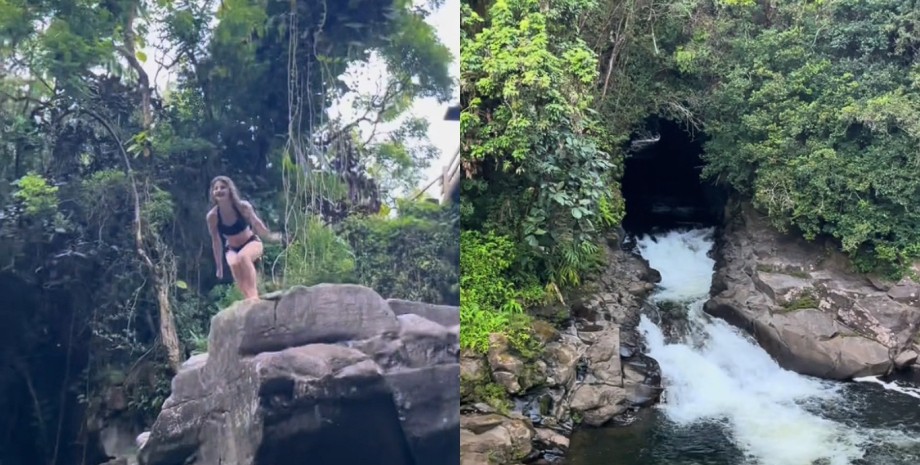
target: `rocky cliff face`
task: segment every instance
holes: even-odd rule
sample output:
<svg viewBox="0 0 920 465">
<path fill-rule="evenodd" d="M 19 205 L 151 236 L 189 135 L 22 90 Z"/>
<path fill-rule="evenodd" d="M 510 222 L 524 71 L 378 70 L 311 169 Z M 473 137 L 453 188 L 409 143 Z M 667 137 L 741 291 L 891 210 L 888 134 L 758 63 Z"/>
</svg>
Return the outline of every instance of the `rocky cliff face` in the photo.
<svg viewBox="0 0 920 465">
<path fill-rule="evenodd" d="M 705 310 L 749 331 L 768 352 L 785 368 L 804 374 L 833 379 L 846 379 L 863 376 L 886 374 L 893 369 L 907 367 L 915 362 L 918 353 L 917 332 L 920 321 L 920 285 L 906 278 L 896 283 L 862 275 L 853 271 L 848 260 L 831 244 L 808 242 L 795 236 L 780 233 L 748 205 L 740 204 L 735 207 L 717 245 L 718 254 L 713 286 L 713 297 L 706 305 Z"/>
<path fill-rule="evenodd" d="M 537 462 L 562 456 L 566 451 L 573 428 L 577 424 L 597 426 L 623 419 L 636 409 L 656 401 L 660 393 L 660 377 L 656 362 L 640 353 L 637 329 L 640 305 L 660 278 L 644 261 L 614 245 L 608 251 L 608 268 L 596 281 L 585 286 L 589 290 L 563 308 L 552 308 L 543 315 L 546 319 L 535 322 L 535 331 L 544 350 L 533 360 L 515 352 L 503 336 L 493 335 L 487 356 L 465 353 L 462 358 L 463 397 L 468 400 L 461 406 L 461 456 L 463 465 L 509 464 Z M 512 408 L 505 411 L 475 400 L 481 393 L 499 390 L 511 399 Z"/>
<path fill-rule="evenodd" d="M 208 354 L 189 358 L 172 382 L 172 392 L 148 435 L 144 435 L 138 458 L 142 465 L 252 465 L 385 463 L 395 465 L 437 465 L 459 463 L 459 309 L 402 301 L 386 301 L 369 288 L 353 285 L 320 285 L 308 288 L 301 286 L 254 303 L 240 302 L 212 317 Z"/>
</svg>

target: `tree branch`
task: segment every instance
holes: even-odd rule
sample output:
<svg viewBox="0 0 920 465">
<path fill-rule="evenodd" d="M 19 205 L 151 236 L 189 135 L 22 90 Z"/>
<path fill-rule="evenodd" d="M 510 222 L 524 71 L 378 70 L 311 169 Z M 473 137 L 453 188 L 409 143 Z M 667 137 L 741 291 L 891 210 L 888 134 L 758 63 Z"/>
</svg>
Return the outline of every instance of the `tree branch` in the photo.
<svg viewBox="0 0 920 465">
<path fill-rule="evenodd" d="M 172 370 L 177 373 L 180 363 L 178 341 L 176 336 L 171 312 L 168 307 L 168 301 L 164 301 L 166 284 L 162 280 L 157 267 L 148 254 L 144 240 L 140 196 L 135 175 L 130 162 L 130 158 L 121 139 L 107 120 L 97 113 L 89 109 L 84 108 L 80 111 L 98 121 L 116 142 L 125 164 L 126 174 L 129 178 L 134 207 L 134 235 L 136 252 L 148 270 L 154 287 L 156 291 L 160 309 L 161 327 L 161 336 L 168 353 Z"/>
<path fill-rule="evenodd" d="M 354 120 L 343 126 L 325 139 L 323 144 L 328 144 L 345 135 L 362 123 L 370 123 L 372 126 L 371 134 L 364 143 L 366 146 L 375 135 L 378 125 L 383 122 L 384 113 L 388 110 L 391 103 L 399 95 L 399 91 L 404 87 L 404 82 L 399 80 L 389 80 L 386 89 L 382 95 L 376 98 L 372 98 L 362 115 Z M 372 118 L 370 114 L 376 111 L 376 115 Z"/>
</svg>

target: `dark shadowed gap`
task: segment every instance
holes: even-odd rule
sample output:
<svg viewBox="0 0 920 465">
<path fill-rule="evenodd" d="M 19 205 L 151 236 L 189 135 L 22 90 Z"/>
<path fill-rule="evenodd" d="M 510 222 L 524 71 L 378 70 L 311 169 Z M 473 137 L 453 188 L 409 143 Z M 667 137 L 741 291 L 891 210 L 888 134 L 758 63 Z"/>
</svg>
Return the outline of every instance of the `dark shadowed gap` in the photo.
<svg viewBox="0 0 920 465">
<path fill-rule="evenodd" d="M 623 222 L 624 229 L 631 234 L 642 234 L 656 231 L 687 227 L 714 226 L 721 223 L 726 197 L 724 192 L 708 183 L 701 182 L 700 175 L 703 165 L 702 156 L 704 135 L 698 133 L 691 135 L 681 126 L 673 121 L 651 117 L 647 123 L 646 130 L 633 137 L 630 152 L 626 158 L 622 189 L 626 204 L 626 215 Z"/>
<path fill-rule="evenodd" d="M 0 369 L 0 465 L 48 465 L 53 456 L 55 442 L 59 442 L 57 460 L 50 465 L 98 464 L 108 460 L 102 448 L 99 432 L 85 433 L 84 424 L 86 406 L 77 400 L 79 375 L 86 366 L 86 337 L 90 331 L 74 327 L 70 364 L 67 363 L 67 344 L 73 308 L 67 299 L 73 298 L 73 294 L 47 299 L 55 304 L 51 321 L 43 321 L 40 315 L 43 310 L 38 296 L 42 293 L 49 295 L 54 291 L 35 287 L 42 285 L 25 281 L 12 273 L 0 273 L 0 295 L 4 299 L 0 304 Z M 62 387 L 68 388 L 61 399 Z M 35 414 L 40 408 L 41 416 Z"/>
<path fill-rule="evenodd" d="M 253 461 L 253 465 L 337 465 L 356 464 L 419 465 L 414 458 L 399 421 L 399 414 L 392 398 L 378 387 L 379 394 L 369 398 L 322 402 L 311 403 L 309 399 L 302 401 L 305 405 L 262 404 L 267 411 L 261 445 Z M 443 463 L 450 463 L 451 459 L 445 458 Z"/>
</svg>

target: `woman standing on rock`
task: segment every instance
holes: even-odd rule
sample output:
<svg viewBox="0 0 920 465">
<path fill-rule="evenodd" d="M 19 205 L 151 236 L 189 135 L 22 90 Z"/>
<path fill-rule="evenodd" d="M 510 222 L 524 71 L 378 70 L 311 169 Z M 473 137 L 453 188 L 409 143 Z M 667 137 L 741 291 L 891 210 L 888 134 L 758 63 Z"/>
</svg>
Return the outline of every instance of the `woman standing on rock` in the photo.
<svg viewBox="0 0 920 465">
<path fill-rule="evenodd" d="M 262 256 L 263 250 L 262 241 L 257 233 L 271 240 L 280 241 L 280 235 L 269 231 L 250 203 L 240 199 L 239 191 L 231 179 L 225 176 L 217 176 L 210 182 L 210 191 L 213 208 L 207 213 L 206 219 L 211 237 L 214 257 L 217 270 L 216 275 L 219 279 L 223 279 L 223 268 L 222 255 L 225 256 L 236 284 L 246 300 L 258 300 L 257 277 L 255 262 Z M 222 247 L 225 240 L 226 248 Z"/>
</svg>

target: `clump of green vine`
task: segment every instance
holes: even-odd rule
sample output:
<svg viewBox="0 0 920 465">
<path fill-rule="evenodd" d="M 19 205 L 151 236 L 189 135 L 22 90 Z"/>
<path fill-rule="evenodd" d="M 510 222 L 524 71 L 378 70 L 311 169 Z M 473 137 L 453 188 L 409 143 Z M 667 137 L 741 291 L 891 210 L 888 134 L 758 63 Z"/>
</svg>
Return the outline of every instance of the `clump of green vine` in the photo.
<svg viewBox="0 0 920 465">
<path fill-rule="evenodd" d="M 532 334 L 531 318 L 525 311 L 525 306 L 542 297 L 544 293 L 539 287 L 531 286 L 522 287 L 508 278 L 507 274 L 515 259 L 515 247 L 509 238 L 492 233 L 482 233 L 475 231 L 462 231 L 461 236 L 461 277 L 460 304 L 461 328 L 460 341 L 463 348 L 482 353 L 488 351 L 490 334 L 498 333 L 506 335 L 512 348 L 526 355 L 535 353 L 537 343 Z"/>
</svg>

